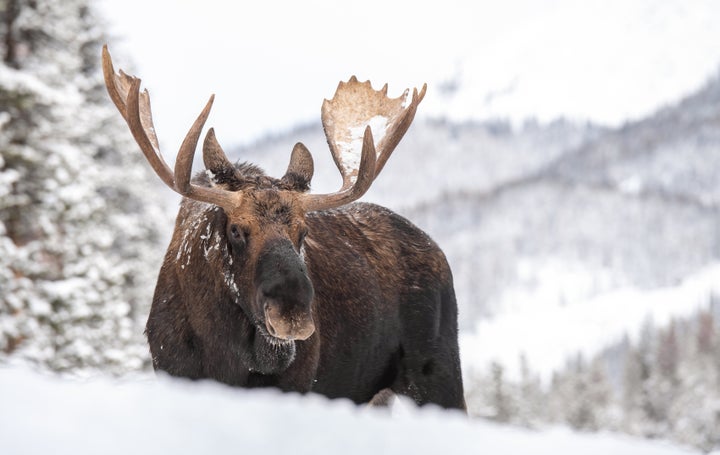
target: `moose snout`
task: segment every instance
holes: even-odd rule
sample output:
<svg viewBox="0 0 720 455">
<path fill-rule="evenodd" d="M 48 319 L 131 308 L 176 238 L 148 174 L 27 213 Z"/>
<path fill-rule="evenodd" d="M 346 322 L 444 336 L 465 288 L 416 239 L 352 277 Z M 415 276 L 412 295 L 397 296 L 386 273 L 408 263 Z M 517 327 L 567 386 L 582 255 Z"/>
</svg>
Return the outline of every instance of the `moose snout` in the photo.
<svg viewBox="0 0 720 455">
<path fill-rule="evenodd" d="M 264 312 L 265 325 L 269 335 L 286 340 L 304 340 L 311 336 L 315 329 L 315 325 L 311 313 L 311 305 L 314 294 L 313 286 L 308 276 L 305 265 L 293 248 L 292 244 L 287 240 L 279 240 L 268 244 L 259 259 L 256 278 L 259 309 Z"/>
<path fill-rule="evenodd" d="M 269 334 L 274 337 L 286 340 L 304 340 L 311 336 L 315 330 L 315 326 L 311 312 L 311 304 L 314 292 L 311 283 L 303 274 L 299 276 L 287 277 L 266 281 L 265 286 L 261 286 L 258 302 L 264 313 L 265 325 Z"/>
</svg>

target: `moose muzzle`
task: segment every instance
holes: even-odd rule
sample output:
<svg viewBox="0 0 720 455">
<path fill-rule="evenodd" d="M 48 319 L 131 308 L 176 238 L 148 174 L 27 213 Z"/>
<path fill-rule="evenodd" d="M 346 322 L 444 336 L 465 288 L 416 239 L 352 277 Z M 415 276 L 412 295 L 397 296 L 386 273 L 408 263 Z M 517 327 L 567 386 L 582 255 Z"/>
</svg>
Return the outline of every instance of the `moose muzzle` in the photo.
<svg viewBox="0 0 720 455">
<path fill-rule="evenodd" d="M 314 292 L 305 264 L 294 249 L 291 242 L 286 239 L 279 239 L 268 244 L 260 255 L 256 275 L 256 280 L 258 292 L 258 304 L 264 316 L 264 320 L 267 331 L 271 336 L 285 340 L 304 340 L 311 336 L 315 330 L 315 325 L 312 317 L 311 308 Z"/>
</svg>

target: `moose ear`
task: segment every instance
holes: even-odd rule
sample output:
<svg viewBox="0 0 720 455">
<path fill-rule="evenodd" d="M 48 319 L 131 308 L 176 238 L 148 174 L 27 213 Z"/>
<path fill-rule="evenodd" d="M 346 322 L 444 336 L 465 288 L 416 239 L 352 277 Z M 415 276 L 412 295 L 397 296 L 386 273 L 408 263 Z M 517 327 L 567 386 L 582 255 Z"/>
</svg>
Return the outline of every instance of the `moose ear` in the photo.
<svg viewBox="0 0 720 455">
<path fill-rule="evenodd" d="M 203 160 L 207 171 L 210 171 L 210 177 L 214 184 L 219 185 L 232 181 L 235 169 L 218 142 L 212 127 L 207 132 L 203 145 Z"/>
<path fill-rule="evenodd" d="M 285 185 L 294 190 L 303 192 L 308 190 L 314 171 L 314 166 L 313 159 L 308 149 L 302 143 L 298 142 L 293 148 L 289 165 L 286 172 L 281 181 Z"/>
<path fill-rule="evenodd" d="M 232 169 L 233 167 L 216 138 L 213 128 L 210 128 L 206 135 L 203 146 L 203 158 L 206 169 L 212 172 L 217 173 L 221 172 L 227 169 Z"/>
</svg>

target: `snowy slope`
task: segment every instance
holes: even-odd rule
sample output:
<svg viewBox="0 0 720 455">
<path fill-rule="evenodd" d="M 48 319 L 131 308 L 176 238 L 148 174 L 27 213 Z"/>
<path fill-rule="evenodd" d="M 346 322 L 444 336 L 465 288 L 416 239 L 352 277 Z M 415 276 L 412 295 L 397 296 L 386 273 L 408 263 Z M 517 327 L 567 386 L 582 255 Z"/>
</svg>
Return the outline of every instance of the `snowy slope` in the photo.
<svg viewBox="0 0 720 455">
<path fill-rule="evenodd" d="M 41 376 L 25 370 L 0 368 L 0 452 L 6 455 L 56 454 L 61 455 L 167 453 L 179 454 L 220 453 L 367 454 L 390 453 L 434 454 L 441 453 L 464 454 L 489 453 L 493 454 L 674 455 L 697 453 L 662 442 L 650 442 L 612 434 L 578 434 L 559 428 L 540 432 L 501 427 L 479 421 L 468 420 L 460 414 L 431 409 L 419 410 L 409 409 L 392 417 L 385 411 L 362 409 L 343 401 L 329 401 L 318 396 L 281 395 L 275 391 L 252 391 L 232 389 L 211 382 L 193 383 L 165 378 L 120 382 L 98 379 L 81 382 Z"/>
<path fill-rule="evenodd" d="M 589 275 L 572 277 L 567 270 L 547 270 L 540 287 L 524 294 L 518 289 L 508 298 L 514 303 L 491 319 L 479 319 L 474 328 L 463 333 L 459 339 L 465 377 L 472 377 L 474 373 L 485 371 L 491 362 L 497 362 L 508 367 L 509 374 L 517 376 L 520 366 L 520 355 L 524 354 L 533 370 L 548 382 L 553 372 L 578 353 L 583 353 L 587 359 L 604 347 L 617 343 L 627 334 L 636 342 L 640 327 L 649 320 L 660 327 L 667 325 L 672 318 L 687 317 L 702 309 L 708 309 L 708 296 L 720 294 L 720 264 L 715 264 L 687 277 L 677 285 L 647 289 L 631 286 L 622 287 L 587 297 L 588 290 L 583 288 L 593 277 Z M 557 304 L 564 299 L 566 304 Z"/>
<path fill-rule="evenodd" d="M 720 186 L 716 177 L 720 169 L 720 139 L 716 122 L 720 111 L 720 81 L 715 77 L 691 96 L 647 118 L 601 134 L 552 163 L 538 175 L 514 187 L 506 187 L 492 197 L 459 198 L 456 213 L 475 212 L 474 222 L 447 223 L 448 215 L 429 212 L 417 216 L 442 238 L 452 238 L 446 249 L 456 260 L 459 278 L 481 284 L 488 306 L 497 309 L 495 320 L 478 322 L 465 338 L 466 365 L 493 357 L 516 369 L 521 351 L 527 355 L 533 367 L 547 375 L 577 351 L 588 354 L 627 335 L 633 336 L 648 318 L 661 326 L 671 319 L 707 307 L 712 295 L 718 295 L 719 219 Z"/>
<path fill-rule="evenodd" d="M 613 127 L 647 116 L 663 105 L 675 103 L 692 92 L 718 69 L 720 63 L 719 30 L 715 25 L 720 17 L 720 4 L 711 1 L 691 2 L 644 0 L 630 2 L 592 0 L 583 2 L 563 1 L 537 2 L 532 15 L 519 14 L 491 39 L 476 41 L 472 52 L 459 59 L 455 68 L 451 70 L 446 83 L 452 87 L 444 101 L 430 101 L 432 111 L 454 120 L 508 118 L 516 124 L 531 116 L 545 123 L 562 116 L 577 121 L 587 120 Z"/>
<path fill-rule="evenodd" d="M 577 148 L 590 139 L 598 136 L 603 130 L 594 126 L 580 125 L 560 121 L 544 127 L 532 123 L 517 131 L 511 131 L 508 124 L 503 122 L 483 124 L 416 119 L 363 199 L 401 211 L 427 203 L 435 204 L 443 195 L 461 192 L 485 194 L 502 185 L 535 173 L 570 150 Z M 311 152 L 315 163 L 312 191 L 318 193 L 336 191 L 341 185 L 340 175 L 332 159 L 321 124 L 317 122 L 269 137 L 247 146 L 226 149 L 231 160 L 250 161 L 262 167 L 269 175 L 282 176 L 289 162 L 290 152 L 297 141 L 303 142 Z"/>
</svg>

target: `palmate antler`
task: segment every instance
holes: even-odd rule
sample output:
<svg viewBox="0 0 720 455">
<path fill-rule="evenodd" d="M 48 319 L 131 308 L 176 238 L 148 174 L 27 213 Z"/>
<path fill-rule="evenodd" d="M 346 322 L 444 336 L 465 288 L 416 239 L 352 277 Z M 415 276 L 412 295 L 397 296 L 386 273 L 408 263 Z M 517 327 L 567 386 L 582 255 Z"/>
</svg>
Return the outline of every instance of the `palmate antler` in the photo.
<svg viewBox="0 0 720 455">
<path fill-rule="evenodd" d="M 339 191 L 328 194 L 300 194 L 299 198 L 306 212 L 339 207 L 358 199 L 367 191 L 412 122 L 418 105 L 425 95 L 426 84 L 420 92 L 413 90 L 412 98 L 408 100 L 409 91 L 394 99 L 387 97 L 387 84 L 379 91 L 373 90 L 369 82 L 360 83 L 354 76 L 347 82 L 341 82 L 332 100 L 325 100 L 322 107 L 322 122 L 331 152 L 343 179 L 343 184 Z M 148 90 L 140 91 L 140 79 L 114 70 L 109 52 L 104 45 L 102 58 L 105 83 L 111 98 L 127 123 L 133 136 L 156 173 L 171 189 L 188 198 L 217 205 L 227 210 L 238 206 L 243 192 L 228 191 L 218 187 L 197 186 L 190 183 L 193 158 L 199 137 L 213 102 L 213 95 L 188 132 L 178 153 L 173 173 L 162 157 L 153 124 Z M 212 128 L 206 137 L 203 148 L 203 156 L 206 167 L 211 170 L 230 166 L 230 162 L 215 138 Z M 312 175 L 312 156 L 302 144 L 297 144 L 293 151 L 289 168 L 306 176 L 308 180 Z M 374 140 L 373 129 L 379 140 Z"/>
<path fill-rule="evenodd" d="M 332 100 L 325 100 L 322 107 L 322 123 L 333 158 L 342 176 L 343 184 L 338 192 L 326 195 L 307 195 L 304 204 L 307 211 L 327 209 L 337 207 L 356 200 L 366 192 L 383 167 L 414 119 L 417 107 L 426 94 L 426 83 L 420 92 L 413 88 L 412 98 L 408 100 L 409 90 L 405 90 L 402 96 L 393 99 L 387 96 L 387 84 L 379 91 L 373 90 L 369 81 L 360 84 L 354 76 L 347 82 L 340 82 Z"/>
</svg>

